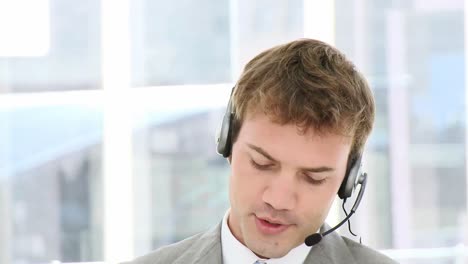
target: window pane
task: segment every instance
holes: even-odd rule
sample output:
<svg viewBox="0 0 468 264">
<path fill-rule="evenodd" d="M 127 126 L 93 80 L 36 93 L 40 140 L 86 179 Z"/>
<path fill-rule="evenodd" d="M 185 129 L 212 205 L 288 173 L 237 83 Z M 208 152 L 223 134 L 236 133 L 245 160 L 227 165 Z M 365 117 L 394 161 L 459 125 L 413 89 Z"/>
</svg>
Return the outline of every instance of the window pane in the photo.
<svg viewBox="0 0 468 264">
<path fill-rule="evenodd" d="M 136 200 L 135 211 L 136 238 L 135 255 L 141 255 L 161 246 L 170 243 L 175 242 L 206 229 L 218 223 L 228 207 L 228 200 L 227 187 L 229 172 L 229 167 L 226 160 L 216 154 L 215 131 L 222 116 L 224 109 L 207 107 L 203 109 L 167 112 L 149 112 L 137 119 L 144 125 L 134 129 L 134 156 Z"/>
<path fill-rule="evenodd" d="M 101 172 L 102 110 L 78 106 L 51 106 L 47 107 L 31 107 L 18 109 L 0 110 L 0 195 L 0 233 L 5 234 L 0 237 L 0 263 L 48 263 L 53 260 L 59 260 L 63 262 L 91 261 L 102 260 L 102 219 L 101 214 L 102 202 L 100 186 Z"/>
<path fill-rule="evenodd" d="M 40 29 L 47 27 L 44 31 L 50 33 L 46 37 L 42 31 L 38 32 L 28 32 L 27 21 L 13 20 L 18 26 L 8 25 L 16 30 L 11 34 L 22 35 L 27 39 L 33 38 L 27 34 L 37 33 L 38 42 L 43 42 L 42 38 L 47 38 L 48 46 L 41 54 L 34 56 L 28 53 L 22 55 L 13 51 L 10 56 L 5 52 L 0 52 L 0 93 L 37 92 L 41 91 L 76 90 L 98 89 L 101 85 L 100 44 L 100 1 L 87 0 L 77 1 L 42 0 L 34 16 L 41 25 Z M 12 14 L 11 18 L 22 17 L 30 11 L 29 1 L 18 1 L 24 5 L 16 4 L 11 10 L 18 13 Z M 2 2 L 8 6 L 13 6 L 14 0 L 7 0 Z M 11 44 L 20 46 L 25 44 L 21 42 Z M 3 40 L 5 35 L 0 31 Z M 19 25 L 24 22 L 26 26 Z M 34 41 L 30 45 L 34 47 Z"/>
<path fill-rule="evenodd" d="M 379 247 L 391 248 L 450 247 L 464 242 L 461 230 L 466 230 L 466 217 L 465 112 L 464 7 L 463 1 L 418 1 L 408 2 L 370 1 L 336 1 L 336 26 L 337 46 L 345 51 L 365 71 L 375 92 L 377 107 L 376 127 L 368 145 L 369 156 L 373 155 L 372 162 L 379 161 L 379 167 L 372 170 L 372 178 L 380 184 L 373 204 L 376 214 L 372 215 L 372 226 L 365 228 Z M 423 263 L 443 263 L 426 261 Z"/>
<path fill-rule="evenodd" d="M 304 36 L 303 1 L 299 0 L 282 1 L 278 0 L 271 1 L 267 0 L 256 1 L 242 0 L 238 0 L 238 11 L 236 25 L 238 37 L 237 57 L 239 70 L 250 60 L 260 52 L 273 46 L 300 38 Z"/>
<path fill-rule="evenodd" d="M 229 16 L 229 0 L 179 1 L 175 2 L 158 0 L 158 1 L 143 0 L 131 1 L 132 57 L 131 86 L 149 86 L 160 85 L 221 83 L 230 81 L 230 39 Z"/>
</svg>

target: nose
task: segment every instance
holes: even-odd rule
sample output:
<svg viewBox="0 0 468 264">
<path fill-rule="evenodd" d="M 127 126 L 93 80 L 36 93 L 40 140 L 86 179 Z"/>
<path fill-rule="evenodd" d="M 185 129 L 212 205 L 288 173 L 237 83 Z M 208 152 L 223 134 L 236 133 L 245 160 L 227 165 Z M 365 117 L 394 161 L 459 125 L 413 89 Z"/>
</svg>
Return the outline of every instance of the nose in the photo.
<svg viewBox="0 0 468 264">
<path fill-rule="evenodd" d="M 290 210 L 294 209 L 297 199 L 297 194 L 294 185 L 292 177 L 288 177 L 284 175 L 275 175 L 273 179 L 271 179 L 269 183 L 265 189 L 262 195 L 263 202 L 267 203 L 272 207 L 277 210 Z"/>
</svg>

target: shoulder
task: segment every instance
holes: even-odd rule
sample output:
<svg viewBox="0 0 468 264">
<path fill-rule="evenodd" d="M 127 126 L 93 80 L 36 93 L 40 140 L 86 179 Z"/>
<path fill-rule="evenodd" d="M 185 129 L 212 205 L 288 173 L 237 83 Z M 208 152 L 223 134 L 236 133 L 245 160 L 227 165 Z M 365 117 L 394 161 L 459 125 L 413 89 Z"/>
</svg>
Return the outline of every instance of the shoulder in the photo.
<svg viewBox="0 0 468 264">
<path fill-rule="evenodd" d="M 164 264 L 177 262 L 178 263 L 186 263 L 185 259 L 195 259 L 199 258 L 201 253 L 208 252 L 216 248 L 217 242 L 219 241 L 217 227 L 206 232 L 200 233 L 185 239 L 176 243 L 161 247 L 150 253 L 137 258 L 131 262 L 123 263 L 121 264 Z"/>
<path fill-rule="evenodd" d="M 142 256 L 137 258 L 131 262 L 125 264 L 155 264 L 172 263 L 192 246 L 195 244 L 202 234 L 198 234 L 183 240 L 176 243 L 161 247 L 154 251 Z"/>
<path fill-rule="evenodd" d="M 363 245 L 345 237 L 341 237 L 347 246 L 350 252 L 353 256 L 357 263 L 388 264 L 397 264 L 398 262 L 379 252 L 364 245 Z"/>
</svg>

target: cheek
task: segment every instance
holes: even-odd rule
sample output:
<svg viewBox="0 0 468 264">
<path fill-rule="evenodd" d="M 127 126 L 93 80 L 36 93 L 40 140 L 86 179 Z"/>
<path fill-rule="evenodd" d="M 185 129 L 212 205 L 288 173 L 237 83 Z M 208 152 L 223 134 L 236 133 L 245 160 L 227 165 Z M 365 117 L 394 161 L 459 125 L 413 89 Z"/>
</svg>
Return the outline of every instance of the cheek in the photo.
<svg viewBox="0 0 468 264">
<path fill-rule="evenodd" d="M 239 160 L 236 158 L 234 158 L 231 165 L 230 188 L 231 186 L 232 191 L 236 191 L 234 192 L 240 191 L 241 187 L 244 183 L 245 180 L 243 176 L 245 173 L 242 168 L 239 164 Z"/>
<path fill-rule="evenodd" d="M 310 223 L 312 219 L 325 219 L 336 197 L 337 189 L 338 191 L 339 185 L 337 188 L 336 184 L 331 184 L 323 186 L 314 190 L 303 190 L 304 195 L 301 200 L 301 204 L 298 208 L 305 208 L 304 212 L 301 214 L 305 216 L 304 219 L 305 221 Z"/>
<path fill-rule="evenodd" d="M 231 165 L 230 187 L 230 194 L 231 206 L 236 207 L 241 207 L 248 208 L 252 207 L 257 200 L 256 199 L 260 197 L 261 187 L 261 183 L 259 180 L 259 175 L 256 175 L 256 171 L 250 166 L 249 161 L 238 156 L 238 158 L 233 158 Z"/>
</svg>

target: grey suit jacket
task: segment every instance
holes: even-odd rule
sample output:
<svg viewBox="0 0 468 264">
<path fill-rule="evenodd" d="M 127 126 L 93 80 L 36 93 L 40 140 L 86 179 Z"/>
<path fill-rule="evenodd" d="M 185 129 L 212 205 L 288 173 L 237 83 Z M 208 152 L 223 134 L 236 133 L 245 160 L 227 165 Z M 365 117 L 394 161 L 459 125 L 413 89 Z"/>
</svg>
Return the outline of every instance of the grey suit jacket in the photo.
<svg viewBox="0 0 468 264">
<path fill-rule="evenodd" d="M 166 246 L 144 256 L 138 258 L 131 262 L 125 264 L 222 264 L 221 229 L 221 223 L 219 225 L 204 233 L 201 233 L 174 244 Z M 339 235 L 335 231 L 323 238 L 321 242 L 312 247 L 304 263 L 307 264 L 395 264 L 397 262 L 374 250 Z M 321 228 L 321 233 L 330 227 L 325 226 Z"/>
</svg>

